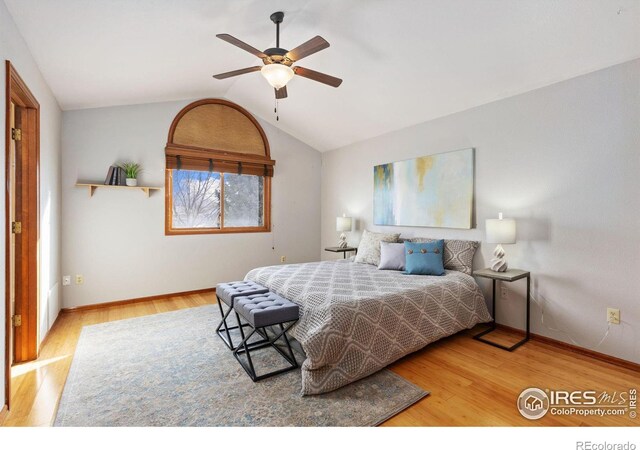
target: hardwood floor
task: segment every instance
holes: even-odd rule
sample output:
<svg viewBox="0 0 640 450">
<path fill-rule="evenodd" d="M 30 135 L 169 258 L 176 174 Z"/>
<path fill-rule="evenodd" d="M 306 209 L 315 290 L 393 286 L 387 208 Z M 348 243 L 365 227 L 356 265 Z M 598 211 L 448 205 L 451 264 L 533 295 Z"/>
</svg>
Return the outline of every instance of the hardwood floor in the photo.
<svg viewBox="0 0 640 450">
<path fill-rule="evenodd" d="M 513 352 L 507 352 L 472 339 L 471 335 L 481 331 L 481 326 L 471 332 L 464 332 L 434 343 L 422 350 L 406 357 L 391 366 L 392 370 L 432 393 L 428 397 L 386 422 L 385 426 L 415 426 L 428 425 L 451 426 L 640 426 L 640 419 L 632 419 L 628 416 L 584 417 L 576 415 L 556 416 L 549 414 L 538 420 L 532 421 L 521 416 L 516 407 L 517 398 L 524 389 L 530 387 L 554 390 L 584 390 L 628 392 L 630 388 L 640 388 L 640 372 L 620 367 L 538 341 L 529 341 Z M 497 341 L 504 344 L 516 342 L 522 336 L 496 331 Z"/>
<path fill-rule="evenodd" d="M 640 388 L 640 374 L 636 371 L 619 367 L 537 341 L 530 341 L 512 354 L 471 339 L 470 332 L 464 332 L 435 343 L 420 351 L 406 357 L 391 366 L 393 371 L 432 393 L 429 396 L 387 421 L 383 426 L 484 426 L 531 425 L 614 426 L 640 425 L 640 419 L 633 420 L 626 416 L 593 417 L 548 415 L 537 421 L 530 421 L 521 417 L 516 408 L 516 399 L 523 389 L 529 387 L 556 389 L 589 389 L 609 392 Z M 13 367 L 12 390 L 13 407 L 4 420 L 3 426 L 48 426 L 52 422 L 82 326 L 215 303 L 214 293 L 189 295 L 100 309 L 64 313 L 60 315 L 42 346 L 40 358 L 36 361 Z M 503 331 L 501 339 L 506 341 L 519 339 Z"/>
</svg>

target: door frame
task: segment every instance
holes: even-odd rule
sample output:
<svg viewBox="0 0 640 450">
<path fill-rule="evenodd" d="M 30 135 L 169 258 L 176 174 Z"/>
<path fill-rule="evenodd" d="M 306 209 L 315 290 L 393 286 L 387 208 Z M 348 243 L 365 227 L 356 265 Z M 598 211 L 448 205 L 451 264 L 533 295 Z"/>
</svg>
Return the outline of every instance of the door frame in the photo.
<svg viewBox="0 0 640 450">
<path fill-rule="evenodd" d="M 22 325 L 16 333 L 21 332 L 22 361 L 37 359 L 39 348 L 38 342 L 39 274 L 38 261 L 40 232 L 39 228 L 40 216 L 39 200 L 40 196 L 39 176 L 40 168 L 39 158 L 40 154 L 40 105 L 9 60 L 6 60 L 6 106 L 5 141 L 5 180 L 9 180 L 9 154 L 11 142 L 11 103 L 24 108 L 26 113 L 22 121 L 22 153 L 29 161 L 30 167 L 22 183 L 26 186 L 26 209 L 21 210 L 25 217 L 21 233 L 27 247 L 27 263 L 23 261 L 20 267 L 16 266 L 16 271 L 21 270 L 24 289 L 27 293 L 27 300 L 21 304 Z M 6 321 L 5 328 L 5 403 L 10 409 L 11 395 L 11 373 L 12 317 L 10 317 L 10 248 L 11 226 L 9 222 L 10 212 L 10 192 L 8 183 L 5 183 L 5 297 Z M 16 305 L 23 299 L 16 299 Z"/>
</svg>

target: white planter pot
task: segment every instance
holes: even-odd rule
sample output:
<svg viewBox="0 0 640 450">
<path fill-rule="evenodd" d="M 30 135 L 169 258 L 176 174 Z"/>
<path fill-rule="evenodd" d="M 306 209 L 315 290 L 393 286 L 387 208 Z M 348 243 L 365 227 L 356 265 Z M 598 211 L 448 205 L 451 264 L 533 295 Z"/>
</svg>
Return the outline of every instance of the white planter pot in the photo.
<svg viewBox="0 0 640 450">
<path fill-rule="evenodd" d="M 126 178 L 126 185 L 132 187 L 138 186 L 137 185 L 137 179 L 135 178 Z"/>
</svg>

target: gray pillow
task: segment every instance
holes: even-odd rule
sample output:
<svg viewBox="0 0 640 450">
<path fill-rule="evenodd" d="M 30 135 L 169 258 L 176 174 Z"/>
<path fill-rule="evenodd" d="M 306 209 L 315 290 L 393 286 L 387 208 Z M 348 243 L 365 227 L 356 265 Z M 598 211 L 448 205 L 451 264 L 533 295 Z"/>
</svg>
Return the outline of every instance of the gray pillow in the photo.
<svg viewBox="0 0 640 450">
<path fill-rule="evenodd" d="M 365 230 L 362 236 L 362 238 L 358 247 L 358 251 L 354 261 L 357 263 L 371 264 L 377 266 L 380 264 L 380 242 L 397 242 L 400 235 L 399 233 L 378 233 Z"/>
<path fill-rule="evenodd" d="M 444 249 L 443 260 L 445 269 L 454 270 L 470 275 L 472 274 L 472 266 L 475 253 L 479 245 L 479 241 L 455 240 L 451 240 L 445 239 L 444 244 Z M 426 238 L 412 238 L 411 242 L 434 242 L 438 239 Z"/>
<path fill-rule="evenodd" d="M 380 242 L 380 264 L 378 265 L 378 269 L 383 270 L 390 270 L 405 271 L 405 248 L 404 243 L 400 243 Z"/>
</svg>

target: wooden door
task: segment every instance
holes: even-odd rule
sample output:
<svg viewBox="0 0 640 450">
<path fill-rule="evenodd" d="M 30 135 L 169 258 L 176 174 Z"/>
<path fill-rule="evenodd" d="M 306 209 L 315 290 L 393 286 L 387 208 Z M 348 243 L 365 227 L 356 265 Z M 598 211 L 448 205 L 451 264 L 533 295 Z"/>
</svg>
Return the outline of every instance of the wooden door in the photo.
<svg viewBox="0 0 640 450">
<path fill-rule="evenodd" d="M 5 366 L 5 403 L 10 407 L 10 368 L 14 364 L 37 359 L 39 338 L 38 323 L 38 292 L 39 274 L 38 270 L 39 238 L 39 104 L 25 83 L 19 76 L 14 67 L 7 60 L 6 65 L 7 75 L 5 169 L 6 183 L 5 187 L 6 247 L 5 261 L 6 279 L 6 290 L 5 309 L 7 317 L 6 329 Z"/>
<path fill-rule="evenodd" d="M 18 169 L 16 158 L 16 148 L 20 141 L 16 141 L 12 135 L 10 142 L 8 157 L 8 180 L 9 192 L 8 197 L 9 203 L 8 207 L 9 215 L 9 223 L 11 227 L 16 221 L 16 169 Z M 8 271 L 9 301 L 10 319 L 16 316 L 16 307 L 15 303 L 16 297 L 16 242 L 15 235 L 12 229 L 9 238 L 9 247 L 7 250 L 9 253 L 8 262 L 9 260 Z M 9 347 L 10 351 L 9 360 L 11 364 L 15 363 L 15 336 L 12 319 Z M 9 119 L 11 130 L 17 129 L 18 125 L 16 121 L 16 111 L 19 115 L 19 110 L 12 101 L 10 104 L 10 115 Z"/>
<path fill-rule="evenodd" d="M 10 176 L 13 189 L 8 198 L 13 201 L 9 208 L 14 217 L 11 223 L 10 246 L 10 266 L 14 269 L 10 276 L 10 292 L 15 295 L 10 301 L 13 305 L 12 325 L 13 331 L 13 364 L 28 361 L 37 358 L 37 218 L 37 183 L 33 183 L 32 176 L 37 171 L 37 162 L 35 156 L 35 145 L 34 110 L 14 105 L 14 125 L 12 134 L 13 165 Z"/>
</svg>

